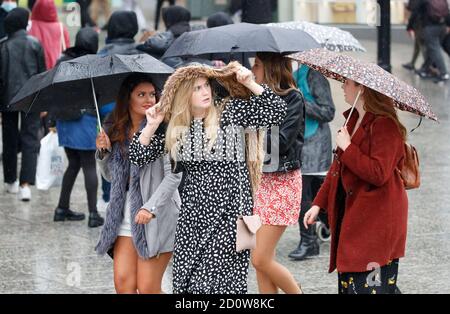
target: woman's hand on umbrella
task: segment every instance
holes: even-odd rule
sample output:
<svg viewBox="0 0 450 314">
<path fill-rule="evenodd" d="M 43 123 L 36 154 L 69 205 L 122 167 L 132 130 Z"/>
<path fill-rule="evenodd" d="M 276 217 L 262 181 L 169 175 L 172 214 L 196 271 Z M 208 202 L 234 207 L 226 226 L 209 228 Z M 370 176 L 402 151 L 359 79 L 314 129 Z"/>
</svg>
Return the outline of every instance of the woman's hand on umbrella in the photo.
<svg viewBox="0 0 450 314">
<path fill-rule="evenodd" d="M 351 143 L 351 138 L 346 127 L 341 127 L 343 128 L 339 129 L 336 137 L 336 144 L 339 146 L 337 147 L 341 148 L 344 152 Z"/>
<path fill-rule="evenodd" d="M 145 209 L 141 208 L 135 217 L 135 223 L 138 224 L 146 224 L 150 222 L 150 220 L 154 218 L 154 215 Z"/>
<path fill-rule="evenodd" d="M 308 225 L 311 225 L 315 223 L 317 219 L 318 215 L 320 211 L 320 207 L 316 205 L 314 205 L 307 211 L 304 217 L 303 222 L 306 229 L 308 229 Z"/>
<path fill-rule="evenodd" d="M 111 143 L 109 138 L 103 128 L 102 128 L 100 132 L 98 134 L 96 140 L 96 148 L 99 150 L 111 150 Z"/>
</svg>

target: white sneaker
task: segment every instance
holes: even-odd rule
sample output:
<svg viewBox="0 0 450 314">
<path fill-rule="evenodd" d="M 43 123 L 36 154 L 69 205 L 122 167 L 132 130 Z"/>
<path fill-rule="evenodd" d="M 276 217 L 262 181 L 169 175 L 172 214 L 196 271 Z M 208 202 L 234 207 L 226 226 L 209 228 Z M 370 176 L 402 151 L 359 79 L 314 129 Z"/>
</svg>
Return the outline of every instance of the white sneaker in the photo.
<svg viewBox="0 0 450 314">
<path fill-rule="evenodd" d="M 18 193 L 19 189 L 19 183 L 20 182 L 16 181 L 13 183 L 5 183 L 5 188 L 7 193 L 16 194 Z"/>
<path fill-rule="evenodd" d="M 24 186 L 19 188 L 19 199 L 22 201 L 30 201 L 31 199 L 31 191 L 29 187 L 28 186 Z"/>
</svg>

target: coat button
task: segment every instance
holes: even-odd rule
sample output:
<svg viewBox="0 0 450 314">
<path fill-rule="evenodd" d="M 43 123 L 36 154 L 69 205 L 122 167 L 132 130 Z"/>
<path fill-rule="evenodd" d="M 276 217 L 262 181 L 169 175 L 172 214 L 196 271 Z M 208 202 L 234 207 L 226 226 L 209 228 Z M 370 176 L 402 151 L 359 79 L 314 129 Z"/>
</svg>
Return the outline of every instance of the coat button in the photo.
<svg viewBox="0 0 450 314">
<path fill-rule="evenodd" d="M 352 196 L 353 195 L 353 191 L 351 190 L 349 190 L 347 194 L 349 195 L 347 196 Z"/>
<path fill-rule="evenodd" d="M 287 159 L 287 156 L 282 156 L 282 159 Z"/>
</svg>

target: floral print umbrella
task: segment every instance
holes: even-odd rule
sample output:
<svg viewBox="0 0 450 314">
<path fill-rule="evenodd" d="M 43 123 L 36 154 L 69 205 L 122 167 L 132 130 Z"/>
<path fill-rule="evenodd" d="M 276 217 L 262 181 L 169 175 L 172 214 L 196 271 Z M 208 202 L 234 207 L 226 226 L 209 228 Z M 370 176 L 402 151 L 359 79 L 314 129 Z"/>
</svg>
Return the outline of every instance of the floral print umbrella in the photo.
<svg viewBox="0 0 450 314">
<path fill-rule="evenodd" d="M 330 78 L 343 82 L 347 79 L 352 80 L 356 82 L 383 94 L 393 99 L 396 106 L 402 110 L 411 112 L 418 115 L 428 117 L 429 119 L 437 121 L 437 117 L 432 111 L 431 105 L 427 102 L 423 95 L 416 89 L 397 78 L 374 63 L 365 62 L 344 54 L 341 54 L 323 49 L 315 49 L 297 53 L 287 56 L 301 63 L 306 65 Z"/>
<path fill-rule="evenodd" d="M 285 28 L 288 29 L 301 30 L 307 33 L 326 49 L 333 51 L 366 51 L 364 47 L 360 43 L 351 33 L 335 27 L 326 26 L 304 21 L 292 21 L 294 22 L 271 23 L 266 25 L 268 26 Z"/>
</svg>

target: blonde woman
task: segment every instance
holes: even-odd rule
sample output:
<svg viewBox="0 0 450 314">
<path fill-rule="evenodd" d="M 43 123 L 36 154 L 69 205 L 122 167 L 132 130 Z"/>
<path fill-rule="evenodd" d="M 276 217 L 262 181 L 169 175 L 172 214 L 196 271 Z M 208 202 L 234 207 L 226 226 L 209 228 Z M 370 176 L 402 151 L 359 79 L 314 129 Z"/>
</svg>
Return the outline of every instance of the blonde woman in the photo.
<svg viewBox="0 0 450 314">
<path fill-rule="evenodd" d="M 262 165 L 258 148 L 260 147 L 254 138 L 247 142 L 247 151 L 243 148 L 242 133 L 236 132 L 239 127 L 252 129 L 266 127 L 281 123 L 286 113 L 286 103 L 267 87 L 256 83 L 251 72 L 237 63 L 233 63 L 221 70 L 215 70 L 201 66 L 191 66 L 179 69 L 170 77 L 165 87 L 159 110 L 152 109 L 147 111 L 147 126 L 135 135 L 130 150 L 130 160 L 139 166 L 143 166 L 167 151 L 174 162 L 175 168 L 183 170 L 186 177 L 182 194 L 182 205 L 176 231 L 173 270 L 173 293 L 226 293 L 241 294 L 247 292 L 247 279 L 250 254 L 249 250 L 236 251 L 236 221 L 239 215 L 251 215 L 253 208 L 252 188 L 257 184 Z M 231 94 L 230 98 L 214 103 L 214 96 L 211 85 L 211 78 L 216 78 Z M 168 126 L 165 135 L 154 134 L 166 115 Z M 244 156 L 245 152 L 256 157 L 245 161 Z"/>
</svg>

